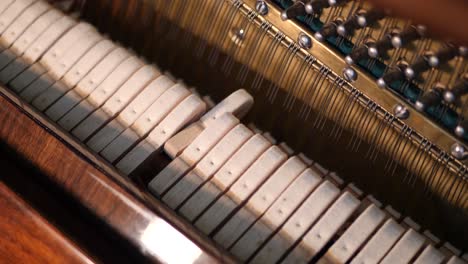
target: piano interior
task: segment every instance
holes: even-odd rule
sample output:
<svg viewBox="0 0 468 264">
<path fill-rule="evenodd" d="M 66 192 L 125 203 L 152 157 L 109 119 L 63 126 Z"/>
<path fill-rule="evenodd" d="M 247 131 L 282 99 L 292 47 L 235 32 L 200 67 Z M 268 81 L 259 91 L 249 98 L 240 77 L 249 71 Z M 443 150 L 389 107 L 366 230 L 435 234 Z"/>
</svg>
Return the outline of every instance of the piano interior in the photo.
<svg viewBox="0 0 468 264">
<path fill-rule="evenodd" d="M 33 239 L 14 239 L 24 233 L 20 225 L 2 225 L 10 219 L 0 212 L 0 225 L 12 231 L 5 243 L 11 250 L 0 250 L 6 262 L 80 262 L 251 263 L 468 263 L 468 178 L 467 174 L 468 156 L 468 50 L 463 41 L 446 41 L 421 25 L 360 0 L 80 0 L 60 1 L 30 0 L 0 0 L 0 163 L 3 169 L 0 192 L 38 220 L 24 229 L 43 229 L 43 245 Z M 67 250 L 59 249 L 51 239 L 60 241 Z"/>
</svg>

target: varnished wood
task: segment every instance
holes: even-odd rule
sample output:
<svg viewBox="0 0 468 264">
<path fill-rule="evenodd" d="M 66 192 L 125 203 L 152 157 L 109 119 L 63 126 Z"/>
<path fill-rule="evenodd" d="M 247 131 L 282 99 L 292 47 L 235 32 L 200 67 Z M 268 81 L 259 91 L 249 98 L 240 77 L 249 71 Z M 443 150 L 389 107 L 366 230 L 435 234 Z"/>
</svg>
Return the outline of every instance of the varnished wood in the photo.
<svg viewBox="0 0 468 264">
<path fill-rule="evenodd" d="M 170 229 L 171 233 L 188 243 L 192 240 L 201 248 L 198 259 L 206 263 L 215 263 L 219 260 L 232 262 L 229 255 L 222 253 L 198 233 L 190 229 L 189 225 L 147 194 L 138 190 L 128 179 L 124 179 L 103 162 L 87 152 L 84 157 L 85 148 L 75 142 L 68 136 L 55 127 L 45 128 L 46 119 L 36 113 L 28 106 L 21 103 L 15 96 L 8 92 L 0 93 L 0 139 L 47 176 L 51 180 L 73 196 L 80 203 L 113 229 L 121 236 L 128 240 L 144 254 L 156 261 L 165 261 L 163 256 L 154 251 L 154 246 L 142 239 L 142 235 L 153 223 L 162 223 Z M 160 215 L 164 216 L 172 224 L 167 224 L 166 220 L 161 219 Z M 110 175 L 101 170 L 111 171 Z M 177 230 L 181 230 L 185 234 L 180 234 Z M 172 231 L 172 226 L 178 227 Z"/>
<path fill-rule="evenodd" d="M 7 263 L 96 263 L 93 259 L 88 256 L 76 245 L 31 207 L 20 197 L 0 181 L 0 206 L 1 210 L 0 217 L 0 263 Z M 6 177 L 13 177 L 16 175 L 3 175 Z"/>
<path fill-rule="evenodd" d="M 99 263 L 127 263 L 131 262 L 146 263 L 150 260 L 142 255 L 138 249 L 123 237 L 116 235 L 114 230 L 110 228 L 91 212 L 58 186 L 48 179 L 48 177 L 39 171 L 26 160 L 22 159 L 15 151 L 0 141 L 0 181 L 13 191 L 32 208 L 36 211 L 69 239 L 79 246 L 80 249 Z"/>
</svg>

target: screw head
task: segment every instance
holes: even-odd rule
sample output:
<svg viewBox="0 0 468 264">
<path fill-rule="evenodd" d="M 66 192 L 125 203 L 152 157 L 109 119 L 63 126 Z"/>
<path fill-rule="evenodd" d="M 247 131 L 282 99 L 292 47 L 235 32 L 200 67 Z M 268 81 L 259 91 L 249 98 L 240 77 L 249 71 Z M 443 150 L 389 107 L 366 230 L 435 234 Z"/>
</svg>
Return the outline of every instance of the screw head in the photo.
<svg viewBox="0 0 468 264">
<path fill-rule="evenodd" d="M 466 131 L 465 130 L 463 127 L 464 126 L 458 125 L 455 129 L 454 131 L 457 136 L 461 138 L 463 138 L 465 134 Z"/>
<path fill-rule="evenodd" d="M 325 38 L 324 37 L 320 32 L 316 32 L 314 35 L 314 36 L 318 41 L 323 42 Z"/>
<path fill-rule="evenodd" d="M 357 72 L 353 69 L 350 67 L 346 67 L 343 71 L 343 77 L 348 81 L 352 82 L 356 80 L 358 76 Z"/>
<path fill-rule="evenodd" d="M 397 49 L 402 47 L 403 46 L 403 42 L 400 36 L 398 35 L 396 35 L 391 38 L 391 40 L 392 46 Z"/>
<path fill-rule="evenodd" d="M 449 90 L 445 91 L 444 90 L 443 96 L 444 100 L 448 103 L 454 103 L 456 99 L 456 98 L 453 92 Z"/>
<path fill-rule="evenodd" d="M 367 25 L 367 21 L 366 17 L 362 15 L 358 15 L 357 18 L 357 22 L 360 27 L 366 27 Z"/>
<path fill-rule="evenodd" d="M 373 45 L 369 47 L 368 50 L 368 55 L 372 58 L 377 58 L 379 56 L 379 52 L 377 48 L 378 47 L 376 47 Z"/>
<path fill-rule="evenodd" d="M 421 101 L 416 101 L 415 106 L 416 109 L 421 112 L 425 111 L 426 107 Z"/>
<path fill-rule="evenodd" d="M 420 34 L 421 36 L 425 36 L 427 31 L 427 27 L 424 25 L 418 24 L 417 26 L 416 24 L 416 29 L 419 35 Z"/>
<path fill-rule="evenodd" d="M 257 12 L 261 15 L 265 15 L 268 14 L 269 10 L 268 6 L 266 2 L 262 0 L 258 0 L 256 3 L 256 8 Z"/>
<path fill-rule="evenodd" d="M 406 77 L 411 80 L 412 79 L 415 77 L 415 73 L 413 69 L 409 67 L 407 67 L 404 71 Z"/>
<path fill-rule="evenodd" d="M 312 46 L 312 41 L 310 37 L 305 34 L 301 32 L 298 37 L 298 42 L 301 47 L 305 49 L 310 49 Z"/>
<path fill-rule="evenodd" d="M 241 28 L 237 29 L 235 32 L 237 37 L 241 40 L 243 40 L 245 38 L 245 34 L 246 34 L 245 30 Z"/>
<path fill-rule="evenodd" d="M 393 111 L 396 117 L 400 119 L 407 119 L 409 116 L 409 111 L 404 105 L 398 104 L 394 106 Z"/>
<path fill-rule="evenodd" d="M 289 19 L 287 14 L 286 11 L 282 11 L 284 12 L 281 12 L 280 17 L 282 21 L 285 21 Z"/>
<path fill-rule="evenodd" d="M 377 83 L 378 87 L 382 88 L 386 88 L 387 86 L 387 85 L 384 79 L 383 78 L 379 78 L 377 81 Z"/>
<path fill-rule="evenodd" d="M 341 25 L 338 25 L 337 29 L 337 33 L 341 36 L 345 37 L 347 35 L 347 31 L 344 25 L 343 24 L 339 24 Z"/>
<path fill-rule="evenodd" d="M 305 5 L 305 9 L 306 13 L 310 14 L 311 15 L 315 14 L 314 13 L 314 9 L 311 3 L 310 2 Z"/>
<path fill-rule="evenodd" d="M 468 47 L 466 46 L 460 46 L 459 48 L 459 52 L 460 56 L 465 57 L 468 55 Z"/>
<path fill-rule="evenodd" d="M 350 55 L 347 55 L 345 58 L 345 62 L 349 65 L 353 65 L 354 63 L 354 61 Z"/>
<path fill-rule="evenodd" d="M 439 60 L 437 56 L 432 55 L 431 57 L 430 55 L 428 62 L 431 67 L 437 67 L 439 64 Z"/>
<path fill-rule="evenodd" d="M 456 159 L 461 160 L 465 159 L 468 155 L 468 151 L 467 153 L 466 150 L 464 146 L 459 143 L 454 143 L 451 148 L 451 153 Z"/>
</svg>

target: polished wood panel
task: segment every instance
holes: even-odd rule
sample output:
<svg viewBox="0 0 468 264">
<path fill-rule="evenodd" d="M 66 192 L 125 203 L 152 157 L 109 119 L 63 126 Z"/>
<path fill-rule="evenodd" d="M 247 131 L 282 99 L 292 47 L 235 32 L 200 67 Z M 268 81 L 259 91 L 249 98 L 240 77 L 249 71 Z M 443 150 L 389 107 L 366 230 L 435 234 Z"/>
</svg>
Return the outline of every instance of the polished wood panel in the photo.
<svg viewBox="0 0 468 264">
<path fill-rule="evenodd" d="M 92 259 L 83 252 L 77 246 L 32 208 L 20 197 L 0 181 L 0 262 L 9 263 L 96 263 Z M 13 177 L 16 175 L 2 175 L 6 177 Z"/>
<path fill-rule="evenodd" d="M 95 163 L 98 159 L 89 155 L 83 156 L 84 148 L 75 142 L 70 142 L 70 137 L 58 131 L 56 127 L 45 127 L 46 120 L 31 109 L 28 105 L 24 105 L 10 93 L 2 92 L 0 98 L 0 140 L 6 144 L 68 193 L 81 204 L 114 230 L 140 250 L 142 254 L 154 260 L 163 262 L 176 261 L 183 256 L 176 251 L 170 254 L 167 249 L 171 247 L 175 249 L 180 245 L 193 252 L 193 258 L 190 262 L 216 263 L 220 260 L 226 262 L 233 262 L 217 249 L 205 238 L 201 237 L 194 231 L 190 229 L 188 224 L 173 214 L 153 198 L 131 185 L 129 179 L 118 179 L 119 175 L 115 173 L 111 176 L 103 172 L 103 168 Z M 161 245 L 160 249 L 154 245 Z M 170 224 L 164 219 L 169 219 Z M 183 234 L 178 230 L 183 230 Z M 164 216 L 163 220 L 160 215 Z"/>
<path fill-rule="evenodd" d="M 114 231 L 105 224 L 90 211 L 83 206 L 50 180 L 33 166 L 29 164 L 27 160 L 22 159 L 16 152 L 0 141 L 0 182 L 5 185 L 50 223 L 66 237 L 80 247 L 80 249 L 99 263 L 145 263 L 149 261 L 138 250 L 122 237 L 117 236 Z"/>
</svg>

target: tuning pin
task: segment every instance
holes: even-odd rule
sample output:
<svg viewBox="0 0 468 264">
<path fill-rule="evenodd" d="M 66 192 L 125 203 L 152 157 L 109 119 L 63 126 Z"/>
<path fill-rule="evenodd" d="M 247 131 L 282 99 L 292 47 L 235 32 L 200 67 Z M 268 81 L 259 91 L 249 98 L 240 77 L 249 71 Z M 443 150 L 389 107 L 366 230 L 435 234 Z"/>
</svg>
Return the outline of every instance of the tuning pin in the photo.
<svg viewBox="0 0 468 264">
<path fill-rule="evenodd" d="M 451 45 L 448 46 L 434 54 L 426 54 L 420 57 L 411 65 L 405 69 L 405 75 L 409 80 L 413 79 L 423 72 L 427 71 L 431 68 L 439 67 L 453 58 L 458 55 L 458 49 Z"/>
<path fill-rule="evenodd" d="M 310 0 L 305 6 L 305 10 L 307 14 L 314 15 L 319 13 L 325 8 L 331 7 L 330 6 L 327 0 Z"/>
<path fill-rule="evenodd" d="M 454 103 L 459 98 L 464 95 L 468 94 L 468 73 L 465 73 L 463 77 L 459 80 L 449 89 L 444 91 L 443 97 L 445 102 L 450 103 Z"/>
<path fill-rule="evenodd" d="M 339 25 L 337 31 L 339 35 L 344 36 L 351 35 L 356 29 L 370 26 L 375 23 L 380 19 L 384 18 L 384 12 L 375 9 L 367 11 L 368 10 L 360 9 L 355 15 L 351 16 L 348 20 L 343 23 Z"/>
<path fill-rule="evenodd" d="M 367 46 L 363 45 L 353 50 L 350 54 L 345 57 L 345 60 L 348 65 L 352 65 L 365 58 L 368 56 L 368 50 Z"/>
<path fill-rule="evenodd" d="M 384 88 L 390 86 L 393 82 L 398 81 L 404 79 L 403 67 L 401 66 L 397 67 L 396 67 L 390 70 L 382 77 L 377 80 L 377 84 L 380 88 Z"/>
<path fill-rule="evenodd" d="M 410 80 L 415 78 L 419 73 L 426 71 L 431 68 L 430 64 L 428 62 L 428 56 L 421 56 L 410 66 L 408 66 L 405 70 L 405 74 L 406 78 Z"/>
<path fill-rule="evenodd" d="M 322 27 L 322 29 L 314 34 L 315 38 L 320 41 L 323 41 L 329 37 L 338 35 L 337 34 L 337 26 L 340 22 L 341 24 L 341 19 L 337 19 L 337 20 L 329 22 Z"/>
<path fill-rule="evenodd" d="M 393 48 L 391 44 L 391 40 L 392 34 L 386 34 L 382 39 L 373 44 L 369 45 L 368 54 L 371 58 L 378 58 L 385 54 L 389 50 Z"/>
<path fill-rule="evenodd" d="M 350 54 L 345 57 L 345 60 L 348 65 L 352 65 L 359 62 L 360 61 L 369 57 L 368 54 L 368 45 L 372 43 L 370 41 L 368 44 L 360 46 L 352 51 Z"/>
<path fill-rule="evenodd" d="M 385 17 L 385 13 L 382 11 L 377 9 L 373 9 L 368 11 L 366 10 L 362 10 L 357 12 L 356 18 L 357 24 L 362 28 L 370 26 L 374 24 Z"/>
<path fill-rule="evenodd" d="M 415 40 L 419 39 L 425 35 L 426 31 L 426 27 L 422 25 L 412 25 L 402 32 L 398 34 L 396 34 L 392 37 L 391 42 L 394 48 L 400 48 Z"/>
<path fill-rule="evenodd" d="M 336 6 L 341 5 L 349 1 L 347 0 L 328 0 L 328 4 L 331 6 Z"/>
<path fill-rule="evenodd" d="M 467 57 L 468 55 L 468 47 L 466 46 L 460 46 L 458 49 L 459 56 L 463 57 Z"/>
<path fill-rule="evenodd" d="M 459 122 L 454 131 L 457 136 L 461 138 L 464 138 L 466 134 L 467 132 L 468 134 L 468 120 L 464 120 L 464 121 Z"/>
<path fill-rule="evenodd" d="M 455 46 L 449 45 L 448 46 L 442 49 L 435 54 L 429 56 L 429 60 L 428 60 L 431 67 L 437 67 L 446 63 L 458 55 L 458 50 Z"/>
<path fill-rule="evenodd" d="M 359 25 L 357 23 L 356 16 L 353 15 L 347 20 L 339 25 L 338 25 L 337 29 L 337 33 L 342 36 L 345 37 L 349 35 L 352 35 Z"/>
<path fill-rule="evenodd" d="M 435 87 L 426 92 L 417 100 L 415 104 L 415 108 L 419 111 L 423 112 L 424 111 L 428 108 L 432 106 L 440 104 L 440 103 L 442 99 L 442 92 L 443 88 Z"/>
<path fill-rule="evenodd" d="M 281 18 L 283 21 L 299 16 L 305 16 L 306 14 L 304 2 L 300 1 L 296 1 L 295 3 L 281 13 Z"/>
</svg>

